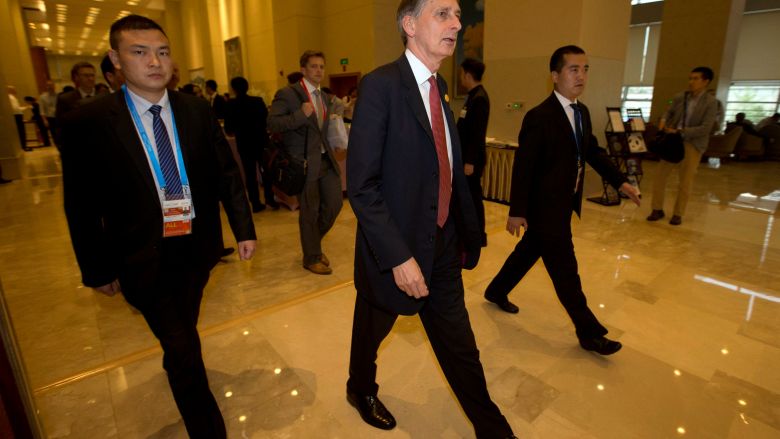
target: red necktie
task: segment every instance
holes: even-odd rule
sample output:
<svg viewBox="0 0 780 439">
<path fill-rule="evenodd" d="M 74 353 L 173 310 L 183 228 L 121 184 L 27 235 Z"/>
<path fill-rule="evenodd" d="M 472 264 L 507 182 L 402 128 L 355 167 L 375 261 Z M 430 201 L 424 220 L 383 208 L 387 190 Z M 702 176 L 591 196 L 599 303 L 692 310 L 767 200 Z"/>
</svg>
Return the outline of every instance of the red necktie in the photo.
<svg viewBox="0 0 780 439">
<path fill-rule="evenodd" d="M 446 140 L 446 135 L 441 100 L 435 76 L 431 76 L 428 81 L 430 84 L 429 100 L 430 106 L 432 131 L 435 143 L 439 167 L 439 181 L 438 210 L 437 223 L 439 227 L 443 227 L 448 217 L 452 188 L 451 173 Z"/>
</svg>

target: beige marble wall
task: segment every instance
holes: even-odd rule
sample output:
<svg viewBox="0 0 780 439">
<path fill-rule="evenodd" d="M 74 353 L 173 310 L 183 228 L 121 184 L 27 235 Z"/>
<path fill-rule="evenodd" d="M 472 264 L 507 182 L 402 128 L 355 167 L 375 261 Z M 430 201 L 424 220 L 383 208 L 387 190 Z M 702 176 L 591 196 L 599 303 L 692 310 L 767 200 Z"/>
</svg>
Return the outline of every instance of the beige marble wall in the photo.
<svg viewBox="0 0 780 439">
<path fill-rule="evenodd" d="M 488 135 L 502 139 L 515 140 L 525 112 L 538 104 L 552 92 L 552 85 L 549 75 L 549 57 L 556 48 L 569 44 L 580 45 L 588 54 L 591 68 L 590 83 L 582 101 L 590 107 L 596 134 L 603 143 L 602 127 L 606 124 L 605 106 L 619 106 L 631 8 L 629 3 L 604 0 L 572 0 L 549 2 L 524 0 L 490 2 L 485 11 L 485 62 L 488 68 L 485 79 L 485 86 L 493 98 L 491 117 Z M 523 111 L 505 111 L 505 103 L 519 101 L 524 103 Z"/>
<path fill-rule="evenodd" d="M 744 11 L 745 0 L 722 0 L 714 2 L 709 0 L 665 0 L 654 85 L 654 97 L 651 112 L 651 120 L 656 121 L 663 115 L 671 98 L 676 94 L 686 89 L 689 71 L 698 66 L 710 66 L 715 72 L 715 77 L 710 87 L 718 91 L 718 98 L 725 102 L 726 95 L 733 69 L 740 26 Z"/>
</svg>

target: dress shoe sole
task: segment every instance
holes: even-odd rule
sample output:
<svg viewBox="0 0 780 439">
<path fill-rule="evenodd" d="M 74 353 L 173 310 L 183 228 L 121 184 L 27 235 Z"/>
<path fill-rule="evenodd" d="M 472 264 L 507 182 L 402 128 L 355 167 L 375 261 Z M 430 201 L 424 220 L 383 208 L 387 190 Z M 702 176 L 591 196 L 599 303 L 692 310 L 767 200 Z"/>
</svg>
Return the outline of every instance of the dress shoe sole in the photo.
<svg viewBox="0 0 780 439">
<path fill-rule="evenodd" d="M 373 419 L 369 418 L 363 414 L 358 405 L 357 401 L 354 400 L 353 396 L 348 393 L 346 397 L 348 403 L 356 409 L 363 420 L 368 424 L 376 428 L 384 430 L 391 430 L 395 428 L 396 424 L 395 420 L 390 424 L 376 423 Z"/>
<path fill-rule="evenodd" d="M 507 313 L 513 314 L 517 314 L 519 311 L 519 307 L 506 300 L 506 302 L 498 302 L 492 298 L 488 296 L 484 296 L 487 301 L 496 305 L 498 308 Z"/>
</svg>

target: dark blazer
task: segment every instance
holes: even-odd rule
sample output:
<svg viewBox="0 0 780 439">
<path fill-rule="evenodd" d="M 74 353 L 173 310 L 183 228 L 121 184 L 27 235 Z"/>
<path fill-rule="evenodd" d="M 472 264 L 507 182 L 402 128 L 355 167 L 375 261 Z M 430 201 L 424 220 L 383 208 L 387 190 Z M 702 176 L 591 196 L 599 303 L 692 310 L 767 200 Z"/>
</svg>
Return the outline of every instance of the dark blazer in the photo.
<svg viewBox="0 0 780 439">
<path fill-rule="evenodd" d="M 218 119 L 224 119 L 226 116 L 226 112 L 227 102 L 224 97 L 220 94 L 216 92 L 212 105 L 212 109 Z"/>
<path fill-rule="evenodd" d="M 357 291 L 374 305 L 394 313 L 409 315 L 417 313 L 425 301 L 411 298 L 396 286 L 391 269 L 414 256 L 428 284 L 431 280 L 437 229 L 437 212 L 439 184 L 437 155 L 431 127 L 418 86 L 406 57 L 402 55 L 397 61 L 377 68 L 362 79 L 349 139 L 347 165 L 347 182 L 349 199 L 358 221 L 354 280 Z M 474 268 L 478 259 L 481 246 L 479 228 L 463 170 L 460 144 L 452 112 L 444 100 L 447 93 L 446 83 L 439 74 L 438 83 L 452 144 L 453 166 L 453 182 L 450 212 L 462 245 L 466 252 L 466 268 Z"/>
<path fill-rule="evenodd" d="M 486 135 L 488 124 L 490 109 L 490 105 L 488 96 L 483 86 L 479 85 L 469 91 L 468 96 L 461 113 L 465 110 L 466 114 L 465 117 L 460 117 L 457 122 L 457 126 L 463 151 L 463 159 L 464 163 L 473 164 L 480 174 L 486 162 Z"/>
<path fill-rule="evenodd" d="M 547 99 L 527 113 L 523 120 L 518 140 L 519 146 L 515 154 L 512 176 L 509 216 L 527 218 L 529 230 L 557 235 L 570 233 L 570 224 L 572 210 L 579 215 L 581 210 L 584 174 L 574 191 L 577 173 L 577 148 L 575 134 L 560 102 L 553 92 Z M 604 149 L 598 146 L 596 138 L 592 133 L 591 121 L 588 109 L 580 102 L 582 110 L 583 140 L 583 157 L 593 168 L 617 189 L 627 180 L 606 155 Z"/>
<path fill-rule="evenodd" d="M 61 117 L 65 114 L 69 112 L 83 104 L 95 99 L 95 96 L 83 100 L 81 94 L 78 89 L 76 89 L 71 91 L 59 94 L 57 97 L 57 102 L 55 112 L 57 118 Z"/>
<path fill-rule="evenodd" d="M 234 134 L 236 138 L 237 147 L 242 149 L 247 148 L 264 148 L 268 142 L 267 124 L 268 110 L 262 98 L 250 96 L 240 96 L 227 102 L 224 121 L 224 125 L 225 131 L 229 134 Z"/>
<path fill-rule="evenodd" d="M 308 101 L 308 96 L 300 82 L 284 87 L 277 91 L 272 103 L 268 120 L 268 128 L 273 133 L 278 133 L 282 135 L 284 147 L 295 158 L 304 159 L 304 143 L 306 142 L 308 166 L 307 181 L 315 181 L 318 177 L 321 160 L 321 147 L 323 143 L 336 173 L 340 175 L 340 168 L 336 165 L 338 162 L 327 140 L 327 134 L 330 118 L 333 108 L 331 95 L 322 92 L 322 97 L 327 107 L 327 117 L 320 130 L 317 119 L 317 113 L 313 112 L 307 119 L 301 108 L 302 103 Z"/>
<path fill-rule="evenodd" d="M 65 148 L 62 155 L 65 209 L 73 245 L 85 285 L 92 287 L 104 285 L 118 278 L 121 285 L 130 282 L 137 284 L 139 275 L 153 279 L 161 259 L 163 222 L 159 198 L 148 161 L 127 107 L 123 93 L 119 92 L 101 97 L 67 114 L 63 126 Z M 196 216 L 192 225 L 193 254 L 182 255 L 194 269 L 211 269 L 219 259 L 223 247 L 219 203 L 223 203 L 232 230 L 238 241 L 256 239 L 251 213 L 238 168 L 218 123 L 209 109 L 207 101 L 179 93 L 168 91 L 180 140 L 183 157 L 190 182 Z"/>
</svg>

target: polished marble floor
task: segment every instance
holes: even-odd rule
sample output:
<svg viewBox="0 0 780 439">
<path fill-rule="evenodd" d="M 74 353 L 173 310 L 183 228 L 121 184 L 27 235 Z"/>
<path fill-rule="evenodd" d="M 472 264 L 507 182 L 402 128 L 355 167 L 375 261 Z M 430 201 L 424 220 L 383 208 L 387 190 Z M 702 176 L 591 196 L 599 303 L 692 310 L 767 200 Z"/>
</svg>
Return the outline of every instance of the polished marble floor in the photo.
<svg viewBox="0 0 780 439">
<path fill-rule="evenodd" d="M 508 207 L 487 202 L 489 244 L 476 271 L 465 272 L 466 300 L 492 394 L 520 438 L 780 438 L 780 239 L 774 225 L 780 187 L 780 162 L 702 164 L 683 226 L 645 222 L 655 163 L 645 163 L 645 206 L 604 207 L 586 201 L 582 221 L 575 220 L 574 239 L 584 286 L 595 313 L 625 348 L 607 359 L 582 351 L 540 261 L 510 296 L 522 309 L 516 316 L 502 313 L 481 298 L 485 288 L 517 240 L 502 230 Z M 445 382 L 417 317 L 401 317 L 379 353 L 380 396 L 396 416 L 399 426 L 389 433 L 366 426 L 344 399 L 354 290 L 351 281 L 355 218 L 347 204 L 324 244 L 335 270 L 332 276 L 316 276 L 300 268 L 296 213 L 284 210 L 255 214 L 260 250 L 252 262 L 239 262 L 234 255 L 214 270 L 204 298 L 200 327 L 211 384 L 227 421 L 230 438 L 472 438 L 474 433 Z M 81 286 L 64 219 L 59 159 L 52 148 L 26 153 L 26 178 L 0 187 L 0 275 L 46 438 L 186 438 L 162 370 L 160 350 L 141 318 L 120 297 L 108 298 Z M 592 171 L 586 182 L 587 193 L 598 192 L 599 181 Z"/>
</svg>

